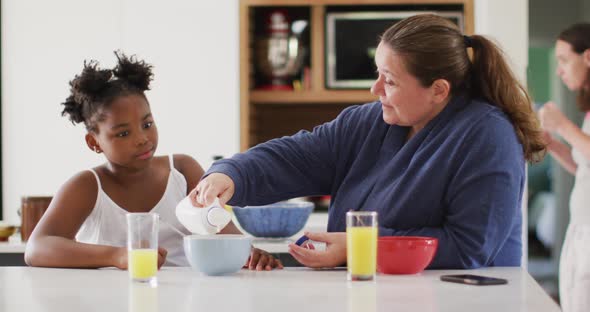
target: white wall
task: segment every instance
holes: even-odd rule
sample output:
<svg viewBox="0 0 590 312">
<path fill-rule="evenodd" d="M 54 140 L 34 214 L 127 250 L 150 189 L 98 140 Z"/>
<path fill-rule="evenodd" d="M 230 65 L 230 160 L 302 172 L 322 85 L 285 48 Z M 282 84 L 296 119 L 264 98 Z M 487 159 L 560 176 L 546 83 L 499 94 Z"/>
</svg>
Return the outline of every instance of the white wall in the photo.
<svg viewBox="0 0 590 312">
<path fill-rule="evenodd" d="M 117 49 L 136 54 L 155 66 L 155 79 L 148 95 L 160 132 L 160 155 L 173 152 L 193 155 L 204 167 L 208 167 L 213 154 L 231 155 L 239 150 L 238 55 L 238 0 L 209 1 L 179 0 L 160 1 L 150 0 L 105 0 L 101 1 L 79 0 L 2 0 L 2 107 L 3 173 L 2 179 L 4 220 L 20 223 L 16 213 L 22 195 L 53 195 L 64 181 L 77 172 L 100 163 L 104 160 L 87 149 L 83 140 L 84 130 L 81 124 L 74 128 L 66 118 L 60 116 L 62 102 L 68 94 L 68 81 L 81 70 L 83 59 L 94 58 L 106 66 L 114 65 L 113 50 Z M 523 78 L 527 62 L 527 0 L 475 0 L 476 33 L 489 34 L 496 38 L 513 60 L 516 72 Z"/>
<path fill-rule="evenodd" d="M 475 0 L 475 33 L 488 36 L 495 40 L 503 50 L 511 63 L 513 70 L 520 80 L 526 84 L 526 69 L 528 65 L 528 0 Z"/>
<path fill-rule="evenodd" d="M 209 1 L 171 0 L 165 2 L 152 0 L 104 0 L 100 1 L 80 0 L 2 0 L 2 138 L 3 146 L 2 165 L 3 211 L 5 220 L 12 223 L 21 223 L 16 213 L 22 195 L 53 195 L 62 183 L 77 172 L 101 163 L 104 159 L 85 148 L 83 125 L 74 126 L 64 117 L 60 116 L 62 102 L 68 94 L 68 81 L 82 69 L 83 60 L 93 58 L 110 68 L 114 63 L 113 50 L 121 49 L 127 53 L 137 55 L 155 66 L 155 79 L 147 95 L 160 131 L 159 154 L 184 153 L 194 156 L 204 167 L 208 167 L 213 154 L 231 155 L 239 150 L 238 57 L 238 0 Z"/>
</svg>

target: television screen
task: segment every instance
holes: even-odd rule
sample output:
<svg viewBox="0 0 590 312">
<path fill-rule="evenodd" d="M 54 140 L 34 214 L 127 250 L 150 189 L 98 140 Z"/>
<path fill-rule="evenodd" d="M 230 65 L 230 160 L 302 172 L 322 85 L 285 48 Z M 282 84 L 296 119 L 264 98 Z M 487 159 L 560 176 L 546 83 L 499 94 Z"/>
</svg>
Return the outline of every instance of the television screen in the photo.
<svg viewBox="0 0 590 312">
<path fill-rule="evenodd" d="M 363 89 L 370 88 L 376 77 L 374 59 L 375 50 L 379 42 L 379 37 L 385 30 L 398 21 L 415 14 L 432 13 L 446 17 L 450 19 L 463 29 L 463 12 L 445 12 L 401 11 L 399 12 L 333 12 L 327 14 L 327 49 L 326 70 L 327 74 L 326 87 L 332 89 Z"/>
</svg>

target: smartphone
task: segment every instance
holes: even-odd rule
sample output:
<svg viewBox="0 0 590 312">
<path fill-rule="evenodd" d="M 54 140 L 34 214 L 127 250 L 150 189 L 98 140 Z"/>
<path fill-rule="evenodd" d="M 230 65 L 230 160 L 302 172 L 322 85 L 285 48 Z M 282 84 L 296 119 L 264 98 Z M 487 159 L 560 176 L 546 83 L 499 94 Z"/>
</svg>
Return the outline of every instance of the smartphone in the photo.
<svg viewBox="0 0 590 312">
<path fill-rule="evenodd" d="M 473 285 L 495 285 L 506 284 L 509 282 L 505 279 L 483 276 L 468 274 L 461 274 L 457 275 L 444 275 L 439 278 L 443 281 L 458 283 Z"/>
</svg>

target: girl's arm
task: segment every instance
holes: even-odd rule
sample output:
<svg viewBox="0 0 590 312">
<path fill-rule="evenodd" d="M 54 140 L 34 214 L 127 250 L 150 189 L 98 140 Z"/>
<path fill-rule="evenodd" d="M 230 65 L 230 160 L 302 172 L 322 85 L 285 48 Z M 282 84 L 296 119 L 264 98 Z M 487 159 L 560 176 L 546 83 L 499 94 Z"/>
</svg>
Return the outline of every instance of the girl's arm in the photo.
<svg viewBox="0 0 590 312">
<path fill-rule="evenodd" d="M 185 178 L 187 182 L 187 194 L 196 187 L 196 186 L 201 179 L 204 173 L 204 170 L 196 160 L 190 156 L 182 154 L 173 154 L 174 165 L 177 170 L 182 173 Z"/>
<path fill-rule="evenodd" d="M 91 268 L 115 266 L 124 270 L 127 266 L 127 254 L 126 247 L 117 247 L 80 243 L 75 241 L 75 236 L 79 229 L 94 207 L 97 196 L 98 186 L 92 173 L 87 170 L 78 174 L 65 183 L 52 200 L 48 208 L 35 228 L 28 241 L 25 253 L 25 262 L 31 266 L 54 267 L 70 267 Z"/>
<path fill-rule="evenodd" d="M 569 172 L 574 175 L 577 169 L 577 165 L 572 158 L 571 151 L 570 147 L 560 141 L 553 138 L 547 133 L 547 148 L 549 152 L 561 165 L 565 169 Z"/>
</svg>

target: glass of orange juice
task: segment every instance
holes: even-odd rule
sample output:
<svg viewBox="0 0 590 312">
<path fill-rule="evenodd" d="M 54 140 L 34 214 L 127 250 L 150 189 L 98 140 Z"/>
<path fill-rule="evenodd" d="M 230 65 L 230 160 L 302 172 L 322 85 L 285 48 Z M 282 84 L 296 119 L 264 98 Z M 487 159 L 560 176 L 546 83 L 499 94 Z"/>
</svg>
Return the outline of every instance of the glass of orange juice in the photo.
<svg viewBox="0 0 590 312">
<path fill-rule="evenodd" d="M 353 281 L 361 281 L 374 280 L 376 272 L 377 250 L 378 225 L 377 218 L 377 212 L 371 211 L 349 211 L 346 215 L 347 259 L 348 280 Z"/>
<path fill-rule="evenodd" d="M 127 241 L 128 253 L 128 269 L 130 278 L 134 281 L 143 282 L 147 282 L 153 284 L 157 283 L 156 275 L 157 273 L 158 249 L 158 227 L 159 215 L 155 213 L 127 213 L 128 237 Z"/>
</svg>

